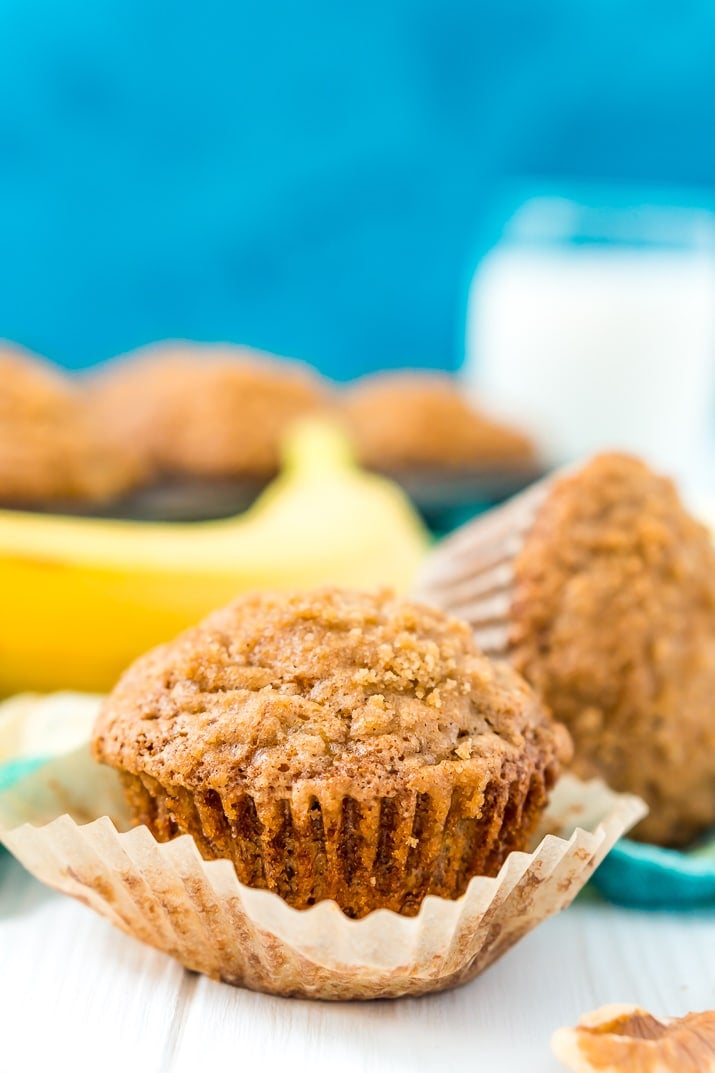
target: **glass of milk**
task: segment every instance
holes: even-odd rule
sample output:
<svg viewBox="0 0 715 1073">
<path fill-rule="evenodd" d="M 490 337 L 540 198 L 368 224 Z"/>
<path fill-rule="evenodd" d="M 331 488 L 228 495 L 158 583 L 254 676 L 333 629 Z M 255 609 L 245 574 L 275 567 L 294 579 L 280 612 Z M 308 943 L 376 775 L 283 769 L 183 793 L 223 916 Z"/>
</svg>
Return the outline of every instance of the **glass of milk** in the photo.
<svg viewBox="0 0 715 1073">
<path fill-rule="evenodd" d="M 474 394 L 498 413 L 530 429 L 542 447 L 547 461 L 558 465 L 599 449 L 626 448 L 681 478 L 692 479 L 711 456 L 715 351 L 715 218 L 705 210 L 603 197 L 579 200 L 539 196 L 526 201 L 508 223 L 502 239 L 480 263 L 473 280 L 468 303 L 465 378 Z"/>
</svg>

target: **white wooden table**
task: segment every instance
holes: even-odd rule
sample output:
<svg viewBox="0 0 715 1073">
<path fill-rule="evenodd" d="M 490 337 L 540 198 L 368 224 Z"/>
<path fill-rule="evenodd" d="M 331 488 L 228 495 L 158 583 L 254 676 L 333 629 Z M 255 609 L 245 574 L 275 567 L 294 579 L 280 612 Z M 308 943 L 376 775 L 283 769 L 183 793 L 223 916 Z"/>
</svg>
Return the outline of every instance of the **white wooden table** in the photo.
<svg viewBox="0 0 715 1073">
<path fill-rule="evenodd" d="M 581 1013 L 608 1002 L 637 1002 L 662 1015 L 715 1007 L 715 911 L 690 915 L 633 913 L 598 903 L 580 902 L 536 930 L 482 977 L 456 991 L 420 999 L 334 1004 L 272 998 L 229 987 L 186 972 L 172 960 L 121 934 L 85 907 L 43 888 L 4 852 L 0 856 L 0 1073 L 34 1073 L 70 1069 L 75 1073 L 220 1073 L 224 1070 L 337 1073 L 556 1073 L 561 1068 L 550 1055 L 549 1036 L 561 1024 L 574 1023 Z"/>
</svg>

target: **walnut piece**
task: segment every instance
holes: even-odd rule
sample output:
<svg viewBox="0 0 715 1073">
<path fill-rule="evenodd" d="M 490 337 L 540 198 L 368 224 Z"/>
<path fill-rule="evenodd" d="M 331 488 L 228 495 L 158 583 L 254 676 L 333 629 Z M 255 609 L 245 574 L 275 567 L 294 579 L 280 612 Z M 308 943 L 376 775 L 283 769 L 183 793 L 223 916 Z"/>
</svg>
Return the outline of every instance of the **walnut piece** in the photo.
<svg viewBox="0 0 715 1073">
<path fill-rule="evenodd" d="M 572 1073 L 715 1073 L 715 1011 L 691 1013 L 681 1018 L 659 1020 L 638 1006 L 608 1005 L 583 1016 L 575 1028 L 560 1028 L 552 1038 L 552 1052 Z"/>
</svg>

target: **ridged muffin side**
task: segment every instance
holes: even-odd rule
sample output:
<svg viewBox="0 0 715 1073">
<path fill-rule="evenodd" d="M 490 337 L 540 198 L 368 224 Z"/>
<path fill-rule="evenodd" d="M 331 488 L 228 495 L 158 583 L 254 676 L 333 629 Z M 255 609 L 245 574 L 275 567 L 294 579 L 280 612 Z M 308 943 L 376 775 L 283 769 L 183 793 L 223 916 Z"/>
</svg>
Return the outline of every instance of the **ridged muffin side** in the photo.
<svg viewBox="0 0 715 1073">
<path fill-rule="evenodd" d="M 120 770 L 136 820 L 147 825 L 161 842 L 189 832 L 205 858 L 229 858 L 243 883 L 272 890 L 299 909 L 332 897 L 349 916 L 360 917 L 380 906 L 413 915 L 427 894 L 458 898 L 474 874 L 495 875 L 509 852 L 526 847 L 569 747 L 568 738 L 514 670 L 489 662 L 476 648 L 467 627 L 436 611 L 381 595 L 324 590 L 310 594 L 246 596 L 137 662 L 125 675 L 103 709 L 95 731 L 94 755 Z"/>
</svg>

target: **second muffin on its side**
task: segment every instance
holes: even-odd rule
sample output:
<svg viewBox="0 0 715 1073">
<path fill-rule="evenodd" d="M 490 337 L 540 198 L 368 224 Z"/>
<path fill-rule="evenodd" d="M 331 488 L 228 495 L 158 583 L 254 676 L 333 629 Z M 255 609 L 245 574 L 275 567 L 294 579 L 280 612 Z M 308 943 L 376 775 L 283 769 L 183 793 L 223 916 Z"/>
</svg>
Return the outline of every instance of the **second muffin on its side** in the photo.
<svg viewBox="0 0 715 1073">
<path fill-rule="evenodd" d="M 636 839 L 676 847 L 685 846 L 715 824 L 715 552 L 709 532 L 687 512 L 673 483 L 634 457 L 616 453 L 596 456 L 585 464 L 556 476 L 451 535 L 427 559 L 419 586 L 422 598 L 471 624 L 478 645 L 496 657 L 509 659 L 574 736 L 575 773 L 584 779 L 598 775 L 617 791 L 634 793 L 646 800 L 651 812 L 633 833 Z"/>
<path fill-rule="evenodd" d="M 95 731 L 94 755 L 120 771 L 137 822 L 146 823 L 161 842 L 189 832 L 205 858 L 229 858 L 243 883 L 272 890 L 298 909 L 332 897 L 348 916 L 361 917 L 379 906 L 414 915 L 427 894 L 458 898 L 474 874 L 495 875 L 510 851 L 526 848 L 569 747 L 568 737 L 514 670 L 491 663 L 476 648 L 467 627 L 435 610 L 397 600 L 388 593 L 372 595 L 329 589 L 310 594 L 246 596 L 137 662 L 125 675 L 106 704 Z"/>
</svg>

